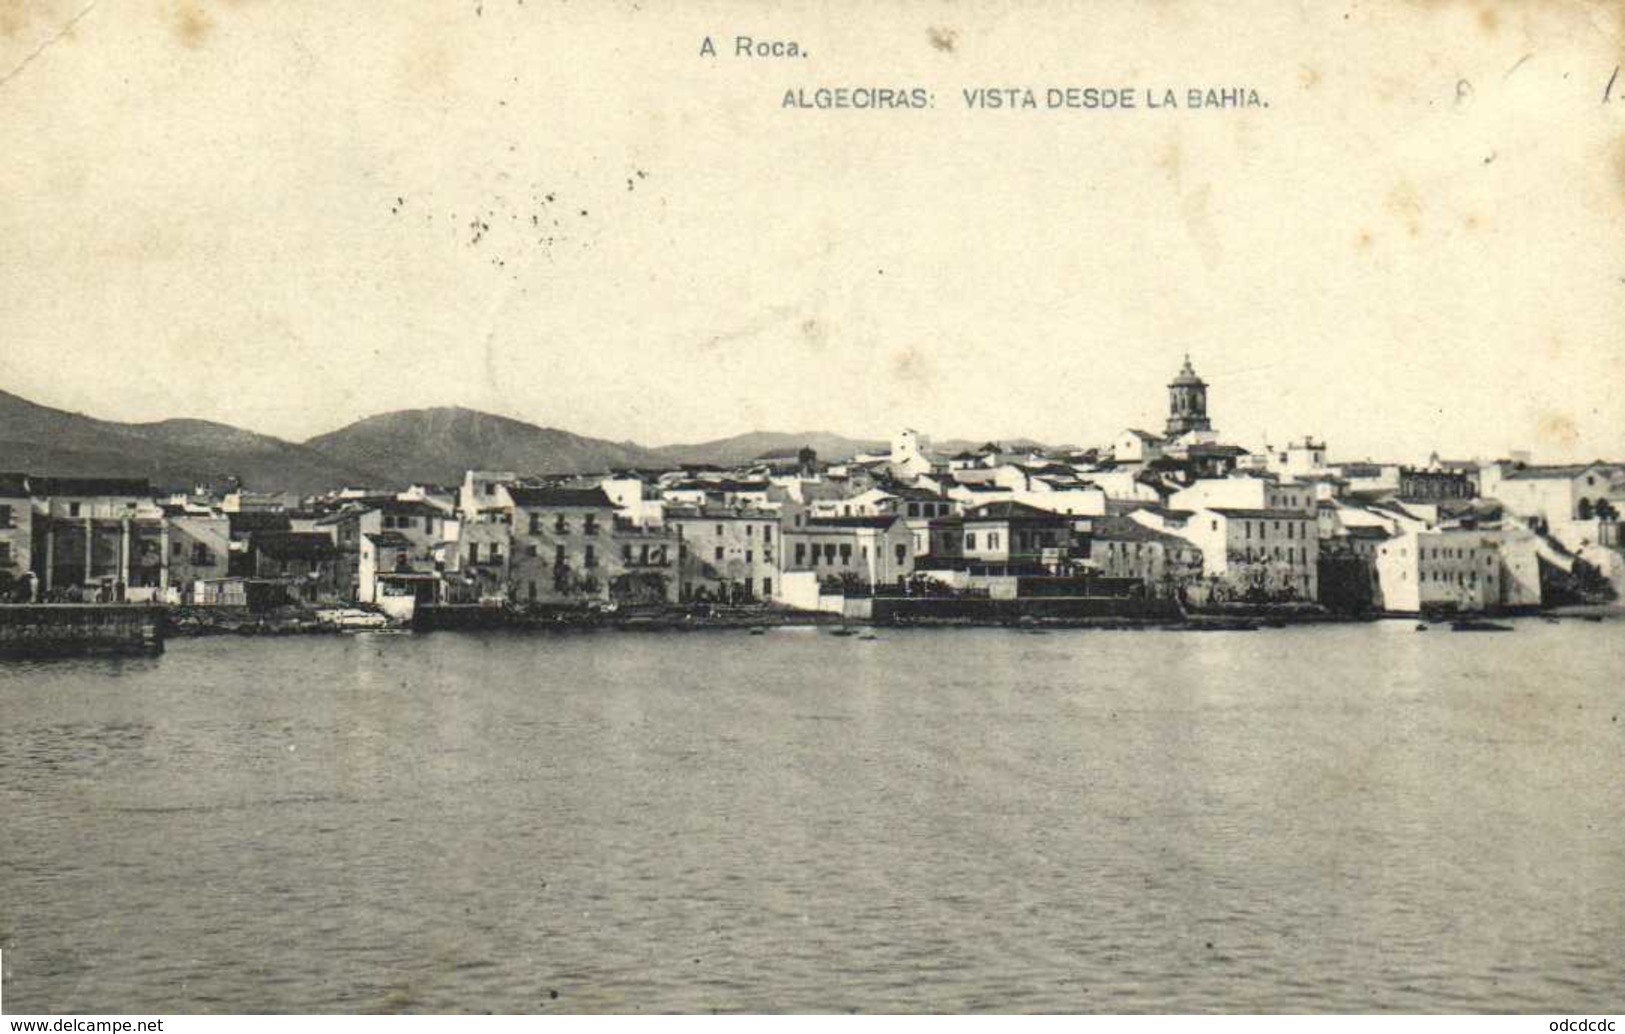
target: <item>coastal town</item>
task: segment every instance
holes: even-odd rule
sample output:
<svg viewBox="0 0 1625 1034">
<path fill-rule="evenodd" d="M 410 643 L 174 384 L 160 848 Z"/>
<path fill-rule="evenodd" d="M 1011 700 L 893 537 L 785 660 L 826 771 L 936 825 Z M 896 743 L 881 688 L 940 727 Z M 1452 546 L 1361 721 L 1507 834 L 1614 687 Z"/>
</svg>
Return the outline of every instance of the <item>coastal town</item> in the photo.
<svg viewBox="0 0 1625 1034">
<path fill-rule="evenodd" d="M 373 624 L 406 625 L 435 613 L 536 620 L 657 614 L 770 616 L 821 615 L 861 621 L 1162 618 L 1208 613 L 1459 616 L 1519 612 L 1617 599 L 1625 573 L 1618 518 L 1625 501 L 1625 463 L 1540 465 L 1526 455 L 1409 463 L 1337 460 L 1324 439 L 1309 436 L 1255 450 L 1226 442 L 1210 415 L 1209 387 L 1187 357 L 1168 385 L 1166 425 L 1155 431 L 1129 427 L 1099 447 L 1063 451 L 994 442 L 944 455 L 916 430 L 899 429 L 884 452 L 822 457 L 809 447 L 731 467 L 692 465 L 541 476 L 510 470 L 467 470 L 460 484 L 337 485 L 323 494 L 294 496 L 269 485 L 162 486 L 134 477 L 65 477 L 33 472 L 0 474 L 0 592 L 10 604 L 162 605 L 198 620 L 215 613 L 346 615 Z"/>
</svg>

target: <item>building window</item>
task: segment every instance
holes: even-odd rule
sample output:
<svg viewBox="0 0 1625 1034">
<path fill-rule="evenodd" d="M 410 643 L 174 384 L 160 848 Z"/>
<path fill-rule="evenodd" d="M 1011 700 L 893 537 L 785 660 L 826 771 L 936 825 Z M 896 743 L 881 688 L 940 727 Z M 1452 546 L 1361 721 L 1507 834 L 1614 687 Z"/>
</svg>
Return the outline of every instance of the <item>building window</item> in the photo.
<svg viewBox="0 0 1625 1034">
<path fill-rule="evenodd" d="M 597 535 L 599 528 L 596 517 L 592 515 L 588 515 L 584 520 L 583 529 L 584 534 L 589 535 Z"/>
<path fill-rule="evenodd" d="M 584 567 L 591 569 L 597 567 L 597 561 L 595 551 L 595 547 L 589 544 L 585 548 L 584 563 Z"/>
<path fill-rule="evenodd" d="M 9 529 L 13 527 L 13 511 L 11 505 L 0 505 L 0 529 Z"/>
<path fill-rule="evenodd" d="M 723 527 L 720 523 L 715 526 L 715 533 L 717 537 L 722 537 L 724 533 Z"/>
<path fill-rule="evenodd" d="M 627 564 L 631 564 L 633 557 L 631 544 L 623 543 L 622 549 L 623 555 L 623 562 Z"/>
<path fill-rule="evenodd" d="M 805 543 L 797 542 L 795 548 L 795 558 L 794 562 L 796 566 L 803 566 L 805 562 Z"/>
<path fill-rule="evenodd" d="M 10 567 L 12 562 L 12 544 L 9 542 L 0 542 L 0 568 Z"/>
<path fill-rule="evenodd" d="M 749 564 L 753 563 L 753 551 L 748 549 L 745 552 L 745 562 Z"/>
<path fill-rule="evenodd" d="M 852 546 L 844 543 L 839 546 L 841 561 L 842 566 L 849 566 L 852 554 Z"/>
<path fill-rule="evenodd" d="M 745 526 L 745 533 L 747 537 L 753 537 L 754 531 L 754 526 L 747 524 Z"/>
<path fill-rule="evenodd" d="M 563 534 L 567 534 L 569 529 L 567 518 L 562 514 L 555 515 L 554 526 L 555 533 Z"/>
<path fill-rule="evenodd" d="M 81 514 L 81 504 L 78 502 L 69 502 L 69 517 L 79 517 Z"/>
<path fill-rule="evenodd" d="M 555 548 L 555 566 L 561 568 L 565 566 L 567 562 L 565 545 L 557 545 Z"/>
<path fill-rule="evenodd" d="M 772 541 L 772 525 L 763 525 L 762 538 L 764 543 L 768 543 Z"/>
<path fill-rule="evenodd" d="M 539 556 L 539 547 L 534 543 L 528 544 L 526 553 L 527 557 L 534 558 Z M 493 549 L 493 563 L 497 559 L 494 554 L 494 546 Z"/>
<path fill-rule="evenodd" d="M 762 593 L 764 597 L 770 597 L 772 593 L 772 582 L 771 578 L 762 578 Z"/>
<path fill-rule="evenodd" d="M 531 535 L 541 534 L 541 515 L 537 513 L 531 513 L 529 516 L 529 531 Z"/>
<path fill-rule="evenodd" d="M 715 561 L 721 562 L 724 558 L 724 547 L 720 546 L 715 547 L 714 554 Z"/>
<path fill-rule="evenodd" d="M 977 549 L 976 542 L 976 533 L 965 533 L 965 544 L 964 548 L 969 551 Z"/>
<path fill-rule="evenodd" d="M 895 562 L 900 565 L 906 563 L 908 547 L 905 543 L 895 543 Z"/>
</svg>

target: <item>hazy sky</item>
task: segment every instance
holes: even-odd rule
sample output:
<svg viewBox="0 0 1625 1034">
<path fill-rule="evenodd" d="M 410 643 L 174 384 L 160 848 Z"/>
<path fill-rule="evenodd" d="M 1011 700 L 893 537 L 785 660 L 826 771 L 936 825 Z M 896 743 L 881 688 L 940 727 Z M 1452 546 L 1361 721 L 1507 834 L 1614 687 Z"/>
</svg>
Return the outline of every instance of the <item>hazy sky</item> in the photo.
<svg viewBox="0 0 1625 1034">
<path fill-rule="evenodd" d="M 1209 383 L 1215 425 L 1241 443 L 1315 433 L 1341 458 L 1533 451 L 1551 460 L 1625 454 L 1625 83 L 1603 94 L 1625 48 L 1619 5 L 1331 4 L 1082 4 L 564 4 L 514 0 L 360 3 L 0 0 L 0 387 L 47 404 L 128 420 L 198 415 L 300 440 L 383 409 L 462 404 L 591 435 L 659 444 L 772 428 L 884 435 L 905 424 L 935 435 L 1100 442 L 1126 425 L 1161 427 L 1167 382 L 1187 350 Z M 784 91 L 822 86 L 927 88 L 935 105 L 927 110 L 785 110 Z M 1131 87 L 1135 111 L 1045 110 L 1048 87 Z M 1012 86 L 1035 89 L 1040 111 L 969 111 L 961 90 Z M 1191 86 L 1255 88 L 1268 109 L 1187 110 Z M 809 58 L 733 58 L 735 35 L 797 41 Z M 1145 109 L 1169 87 L 1180 109 Z M 699 54 L 709 34 L 723 56 Z"/>
</svg>

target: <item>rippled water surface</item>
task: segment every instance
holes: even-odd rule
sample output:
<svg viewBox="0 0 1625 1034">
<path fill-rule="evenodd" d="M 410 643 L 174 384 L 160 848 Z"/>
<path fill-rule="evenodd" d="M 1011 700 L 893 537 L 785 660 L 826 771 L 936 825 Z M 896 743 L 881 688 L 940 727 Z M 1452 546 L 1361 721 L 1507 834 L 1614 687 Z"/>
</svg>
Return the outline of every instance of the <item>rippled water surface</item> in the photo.
<svg viewBox="0 0 1625 1034">
<path fill-rule="evenodd" d="M 0 665 L 0 934 L 8 1011 L 1238 1011 L 1618 1011 L 1625 993 L 1625 628 L 1524 621 L 1512 635 L 1416 634 L 1407 622 L 1242 633 L 886 631 L 874 642 L 812 633 L 468 635 L 177 641 L 158 659 Z"/>
</svg>

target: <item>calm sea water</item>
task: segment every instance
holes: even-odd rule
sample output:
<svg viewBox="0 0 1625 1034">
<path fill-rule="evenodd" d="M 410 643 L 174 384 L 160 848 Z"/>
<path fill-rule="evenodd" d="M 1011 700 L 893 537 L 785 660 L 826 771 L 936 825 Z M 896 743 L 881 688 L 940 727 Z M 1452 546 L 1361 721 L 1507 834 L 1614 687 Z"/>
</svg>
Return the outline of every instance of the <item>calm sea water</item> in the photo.
<svg viewBox="0 0 1625 1034">
<path fill-rule="evenodd" d="M 1524 621 L 1513 635 L 1415 634 L 1408 623 L 1231 633 L 970 630 L 885 632 L 873 643 L 794 629 L 769 633 L 469 635 L 177 641 L 162 659 L 0 665 L 0 930 L 7 1008 L 14 1012 L 374 1011 L 1620 1011 L 1625 990 L 1625 627 Z"/>
</svg>

